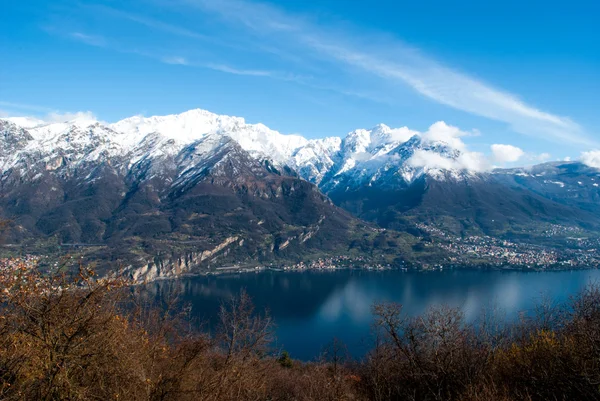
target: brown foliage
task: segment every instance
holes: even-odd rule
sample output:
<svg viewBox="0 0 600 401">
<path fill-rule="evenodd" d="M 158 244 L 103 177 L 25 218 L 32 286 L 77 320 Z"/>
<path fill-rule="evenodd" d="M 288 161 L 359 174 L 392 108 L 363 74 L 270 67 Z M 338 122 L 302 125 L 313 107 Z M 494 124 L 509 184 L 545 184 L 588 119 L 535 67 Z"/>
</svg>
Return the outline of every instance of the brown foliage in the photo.
<svg viewBox="0 0 600 401">
<path fill-rule="evenodd" d="M 123 280 L 94 280 L 91 272 L 82 270 L 77 277 L 58 276 L 46 277 L 23 266 L 0 276 L 0 300 L 2 311 L 0 322 L 0 399 L 55 400 L 121 399 L 130 400 L 207 400 L 260 399 L 265 397 L 267 369 L 271 364 L 264 363 L 270 338 L 271 319 L 253 314 L 249 298 L 245 293 L 222 309 L 222 328 L 213 339 L 199 333 L 190 333 L 171 312 L 141 305 L 131 300 L 131 292 Z"/>
<path fill-rule="evenodd" d="M 457 309 L 443 308 L 433 309 L 423 316 L 415 318 L 409 318 L 403 315 L 401 305 L 394 304 L 374 305 L 373 311 L 375 318 L 376 344 L 364 364 L 365 388 L 371 398 L 376 400 L 395 399 L 444 400 L 455 399 L 467 388 L 474 385 L 482 377 L 491 348 L 489 344 L 484 344 L 473 328 L 464 324 L 462 315 Z"/>
<path fill-rule="evenodd" d="M 592 285 L 574 299 L 569 308 L 543 307 L 544 310 L 554 310 L 552 316 L 559 316 L 551 325 L 545 324 L 548 313 L 538 313 L 538 319 L 521 328 L 516 340 L 509 346 L 499 351 L 494 355 L 493 366 L 493 378 L 504 385 L 505 393 L 517 399 L 545 400 L 600 399 L 600 313 L 600 289 Z"/>
<path fill-rule="evenodd" d="M 572 305 L 558 306 L 548 301 L 538 305 L 534 315 L 513 326 L 503 325 L 494 319 L 485 319 L 475 324 L 467 324 L 458 310 L 445 308 L 433 309 L 423 316 L 410 318 L 403 315 L 401 305 L 391 304 L 374 306 L 376 345 L 361 366 L 363 380 L 359 390 L 371 400 L 553 400 L 600 399 L 600 290 L 596 287 L 590 287 L 572 301 Z"/>
<path fill-rule="evenodd" d="M 271 351 L 273 324 L 268 315 L 256 313 L 248 295 L 244 292 L 222 305 L 218 328 L 212 336 L 194 330 L 176 299 L 169 300 L 163 308 L 142 301 L 143 297 L 121 279 L 97 280 L 91 271 L 83 269 L 74 277 L 63 275 L 45 276 L 25 264 L 12 263 L 0 271 L 0 399 L 7 400 L 254 400 L 450 400 L 479 401 L 600 399 L 600 289 L 591 286 L 566 307 L 543 303 L 535 315 L 513 326 L 505 325 L 492 314 L 475 323 L 467 323 L 459 309 L 435 308 L 420 317 L 407 317 L 399 304 L 374 305 L 374 346 L 362 361 L 351 361 L 342 343 L 335 339 L 324 351 L 320 360 L 312 363 L 293 362 L 285 352 L 278 356 Z"/>
</svg>

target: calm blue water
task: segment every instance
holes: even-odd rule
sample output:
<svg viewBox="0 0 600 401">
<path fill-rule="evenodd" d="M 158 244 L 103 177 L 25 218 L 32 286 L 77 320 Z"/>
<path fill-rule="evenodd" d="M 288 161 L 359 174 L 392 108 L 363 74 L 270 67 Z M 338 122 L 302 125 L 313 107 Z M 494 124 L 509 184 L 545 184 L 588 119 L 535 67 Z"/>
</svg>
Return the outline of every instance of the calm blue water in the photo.
<svg viewBox="0 0 600 401">
<path fill-rule="evenodd" d="M 461 308 L 467 319 L 475 319 L 483 309 L 494 306 L 504 311 L 507 319 L 515 318 L 521 312 L 528 312 L 544 297 L 549 297 L 556 302 L 565 302 L 589 283 L 600 283 L 600 270 L 588 270 L 556 272 L 451 271 L 419 273 L 395 271 L 376 272 L 359 270 L 288 272 L 267 272 L 251 274 L 187 278 L 182 280 L 158 282 L 149 288 L 149 293 L 157 296 L 173 289 L 177 290 L 184 301 L 192 304 L 192 314 L 211 325 L 214 321 L 221 302 L 245 289 L 253 299 L 258 310 L 268 309 L 276 323 L 277 347 L 289 351 L 292 357 L 307 360 L 315 359 L 324 347 L 335 337 L 343 341 L 353 355 L 360 356 L 367 350 L 372 320 L 370 309 L 374 302 L 391 301 L 402 303 L 406 312 L 412 315 L 424 313 L 431 306 L 443 304 Z"/>
</svg>

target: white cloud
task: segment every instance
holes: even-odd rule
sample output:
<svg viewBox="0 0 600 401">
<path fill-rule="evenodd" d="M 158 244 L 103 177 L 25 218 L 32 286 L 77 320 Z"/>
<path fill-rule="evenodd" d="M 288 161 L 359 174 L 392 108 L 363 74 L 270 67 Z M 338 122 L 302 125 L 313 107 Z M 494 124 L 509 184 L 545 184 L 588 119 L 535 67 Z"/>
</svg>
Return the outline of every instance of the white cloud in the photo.
<svg viewBox="0 0 600 401">
<path fill-rule="evenodd" d="M 465 136 L 469 136 L 469 133 L 462 131 L 458 128 L 447 124 L 443 121 L 438 121 L 430 126 L 428 130 L 422 134 L 422 139 L 425 141 L 441 141 L 447 143 L 453 148 L 461 151 L 465 150 L 466 146 L 464 142 L 460 138 Z"/>
<path fill-rule="evenodd" d="M 476 152 L 469 152 L 461 153 L 457 159 L 445 157 L 436 152 L 424 150 L 417 150 L 411 158 L 407 162 L 410 167 L 423 168 L 427 170 L 435 169 L 446 170 L 457 170 L 475 172 L 481 172 L 489 170 L 491 167 L 489 163 L 483 154 Z"/>
<path fill-rule="evenodd" d="M 489 170 L 492 166 L 490 164 L 488 160 L 482 153 L 476 152 L 464 152 L 459 156 L 457 160 L 459 168 L 470 171 L 481 172 Z"/>
<path fill-rule="evenodd" d="M 571 157 L 566 157 L 563 159 L 564 160 L 562 161 L 569 162 L 571 161 Z"/>
<path fill-rule="evenodd" d="M 537 156 L 537 160 L 540 162 L 545 162 L 551 159 L 551 154 L 547 153 L 542 153 L 538 155 Z"/>
<path fill-rule="evenodd" d="M 49 113 L 42 119 L 49 123 L 55 122 L 78 121 L 97 121 L 97 117 L 90 111 L 80 111 L 78 112 L 64 112 L 66 113 L 56 112 Z"/>
<path fill-rule="evenodd" d="M 414 136 L 419 134 L 419 132 L 417 131 L 412 130 L 405 126 L 400 128 L 395 129 L 391 129 L 389 132 L 389 136 L 390 140 L 394 141 L 405 142 L 412 138 Z"/>
<path fill-rule="evenodd" d="M 590 167 L 596 168 L 600 168 L 600 150 L 593 150 L 591 151 L 583 152 L 580 158 L 583 163 Z"/>
<path fill-rule="evenodd" d="M 458 170 L 477 172 L 481 172 L 489 170 L 491 166 L 490 162 L 482 153 L 469 151 L 465 143 L 460 138 L 471 135 L 469 132 L 463 131 L 456 127 L 447 124 L 443 121 L 438 121 L 430 126 L 428 130 L 421 134 L 421 138 L 424 143 L 437 143 L 441 142 L 449 146 L 450 149 L 458 151 L 458 155 L 455 154 L 443 155 L 435 151 L 423 150 L 417 150 L 413 156 L 408 160 L 408 164 L 413 167 L 429 169 Z"/>
<path fill-rule="evenodd" d="M 60 122 L 75 121 L 95 122 L 98 121 L 97 117 L 90 111 L 66 112 L 57 111 L 43 106 L 31 105 L 2 101 L 0 101 L 0 105 L 10 106 L 12 110 L 0 110 L 0 117 L 5 118 L 23 127 L 32 127 L 47 124 Z"/>
<path fill-rule="evenodd" d="M 526 154 L 523 150 L 517 147 L 512 145 L 500 144 L 494 144 L 490 146 L 495 161 L 499 163 L 516 162 L 522 158 Z"/>
<path fill-rule="evenodd" d="M 422 168 L 436 168 L 446 170 L 454 169 L 456 165 L 455 161 L 449 158 L 444 157 L 437 153 L 430 151 L 421 150 L 417 150 L 412 157 L 408 160 L 408 164 L 413 167 Z"/>
<path fill-rule="evenodd" d="M 336 29 L 330 24 L 313 23 L 306 17 L 289 14 L 278 8 L 261 3 L 241 0 L 183 0 L 188 4 L 204 11 L 219 15 L 236 28 L 243 27 L 255 35 L 257 41 L 264 42 L 266 38 L 272 38 L 272 45 L 287 53 L 291 49 L 297 54 L 304 54 L 303 61 L 319 59 L 342 68 L 354 68 L 369 77 L 375 77 L 383 80 L 388 95 L 397 83 L 403 83 L 429 99 L 456 109 L 508 124 L 514 131 L 544 139 L 581 145 L 596 144 L 596 140 L 589 137 L 580 126 L 569 118 L 543 111 L 527 103 L 514 94 L 507 92 L 443 65 L 395 39 L 382 39 L 363 30 L 356 34 L 350 32 L 346 29 Z"/>
</svg>

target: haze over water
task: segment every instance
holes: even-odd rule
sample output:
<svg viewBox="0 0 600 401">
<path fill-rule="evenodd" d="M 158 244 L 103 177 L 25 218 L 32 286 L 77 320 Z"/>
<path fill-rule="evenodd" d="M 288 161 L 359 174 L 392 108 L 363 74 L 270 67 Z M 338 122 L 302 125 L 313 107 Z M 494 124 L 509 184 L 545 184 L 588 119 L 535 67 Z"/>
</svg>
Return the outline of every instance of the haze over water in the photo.
<svg viewBox="0 0 600 401">
<path fill-rule="evenodd" d="M 395 271 L 370 271 L 358 270 L 287 272 L 266 272 L 254 274 L 197 277 L 171 281 L 162 281 L 149 286 L 149 293 L 156 296 L 174 289 L 180 292 L 181 299 L 192 306 L 192 316 L 208 323 L 208 328 L 214 324 L 221 302 L 245 289 L 253 299 L 258 311 L 268 309 L 276 324 L 277 348 L 288 350 L 292 357 L 307 360 L 315 359 L 334 337 L 343 341 L 354 356 L 361 356 L 368 349 L 372 319 L 371 306 L 377 302 L 397 302 L 403 304 L 405 312 L 411 315 L 423 314 L 431 306 L 444 305 L 461 308 L 468 320 L 474 320 L 485 308 L 498 307 L 508 319 L 514 319 L 522 312 L 531 312 L 544 296 L 556 303 L 566 302 L 588 284 L 600 282 L 600 270 L 586 270 L 550 272 L 488 271 L 450 271 L 419 273 Z"/>
</svg>

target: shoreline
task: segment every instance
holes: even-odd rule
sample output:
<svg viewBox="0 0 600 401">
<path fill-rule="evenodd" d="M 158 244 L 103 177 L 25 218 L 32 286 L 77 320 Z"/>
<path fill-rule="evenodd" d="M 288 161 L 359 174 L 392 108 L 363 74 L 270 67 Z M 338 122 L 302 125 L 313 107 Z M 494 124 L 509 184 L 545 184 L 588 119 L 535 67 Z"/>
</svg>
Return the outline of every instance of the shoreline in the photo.
<svg viewBox="0 0 600 401">
<path fill-rule="evenodd" d="M 176 276 L 163 276 L 147 281 L 137 282 L 132 285 L 144 285 L 159 281 L 164 281 L 186 279 L 192 279 L 196 277 L 206 277 L 210 276 L 221 277 L 268 273 L 284 273 L 282 274 L 294 273 L 298 274 L 310 272 L 329 273 L 333 273 L 341 271 L 353 271 L 376 272 L 397 271 L 405 273 L 417 273 L 421 274 L 454 271 L 454 272 L 467 271 L 511 272 L 534 273 L 544 273 L 589 270 L 595 270 L 600 269 L 600 266 L 559 268 L 531 268 L 514 266 L 510 267 L 484 266 L 480 267 L 470 266 L 457 266 L 429 269 L 422 269 L 400 268 L 394 267 L 378 268 L 348 267 L 322 268 L 288 269 L 267 267 L 259 269 L 244 268 L 234 271 L 210 271 L 191 273 L 187 273 Z"/>
</svg>

